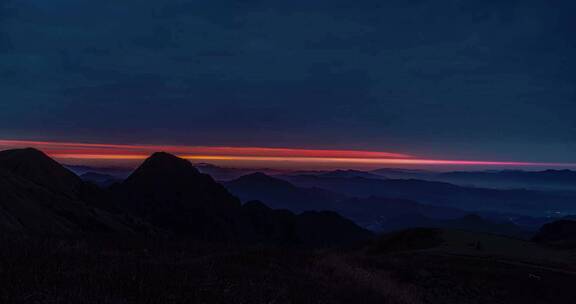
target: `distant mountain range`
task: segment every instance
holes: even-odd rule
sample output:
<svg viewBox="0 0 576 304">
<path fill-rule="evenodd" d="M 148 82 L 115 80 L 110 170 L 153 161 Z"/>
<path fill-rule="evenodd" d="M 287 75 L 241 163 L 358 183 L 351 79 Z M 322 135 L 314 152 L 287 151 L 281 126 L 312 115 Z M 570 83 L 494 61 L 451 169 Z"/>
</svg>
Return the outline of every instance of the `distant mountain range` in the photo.
<svg viewBox="0 0 576 304">
<path fill-rule="evenodd" d="M 215 180 L 220 181 L 227 181 L 239 178 L 239 177 L 250 174 L 260 172 L 271 175 L 280 174 L 286 173 L 288 171 L 284 170 L 267 168 L 244 168 L 222 167 L 210 164 L 204 163 L 194 163 L 194 166 L 201 172 L 212 176 Z"/>
<path fill-rule="evenodd" d="M 271 206 L 275 208 L 288 209 L 298 213 L 307 210 L 334 210 L 334 202 L 347 198 L 348 196 L 335 192 L 318 188 L 302 188 L 294 185 L 287 181 L 267 175 L 263 173 L 258 172 L 243 176 L 237 179 L 223 183 L 229 190 L 244 201 L 257 200 L 261 200 L 266 202 Z"/>
<path fill-rule="evenodd" d="M 496 219 L 485 219 L 468 211 L 452 207 L 426 204 L 406 199 L 396 199 L 374 196 L 363 198 L 349 196 L 333 191 L 316 188 L 305 188 L 299 187 L 287 181 L 260 173 L 253 173 L 224 184 L 230 191 L 244 200 L 253 200 L 260 199 L 269 203 L 275 207 L 290 209 L 294 211 L 310 209 L 321 210 L 333 210 L 353 220 L 360 225 L 375 231 L 390 231 L 416 227 L 432 227 L 458 229 L 462 229 L 481 232 L 486 232 L 525 237 L 529 235 L 530 228 L 522 228 L 504 218 Z M 352 180 L 359 179 L 352 176 Z"/>
<path fill-rule="evenodd" d="M 228 168 L 207 164 L 193 164 L 199 172 L 219 177 L 215 179 L 222 181 L 226 188 L 243 201 L 260 200 L 273 208 L 287 209 L 297 213 L 309 210 L 335 210 L 361 225 L 377 231 L 394 225 L 386 224 L 401 216 L 414 223 L 456 219 L 474 213 L 497 223 L 513 223 L 525 230 L 534 230 L 551 220 L 575 213 L 576 207 L 576 191 L 569 190 L 571 178 L 576 173 L 570 170 L 520 171 L 437 172 L 422 170 L 387 168 L 370 171 L 350 170 L 318 171 L 294 171 L 267 169 L 262 170 L 246 168 Z M 73 166 L 73 170 L 79 174 L 84 181 L 106 188 L 125 179 L 129 174 L 129 169 Z M 530 182 L 531 186 L 522 188 Z"/>
<path fill-rule="evenodd" d="M 299 187 L 287 181 L 261 173 L 253 173 L 225 183 L 224 184 L 229 190 L 244 201 L 255 200 L 262 200 L 268 202 L 272 207 L 287 209 L 297 212 L 305 210 L 336 210 L 360 223 L 369 223 L 377 221 L 385 217 L 394 217 L 407 214 L 421 214 L 437 218 L 453 218 L 465 215 L 465 212 L 454 208 L 421 204 L 414 201 L 402 199 L 391 199 L 383 197 L 377 197 L 359 198 L 337 192 L 333 190 L 327 190 L 320 188 L 307 188 Z"/>
<path fill-rule="evenodd" d="M 501 188 L 524 188 L 542 190 L 571 190 L 576 191 L 576 171 L 568 170 L 521 171 L 520 170 L 506 170 L 502 171 L 490 171 L 470 172 L 462 171 L 441 173 L 434 176 L 435 179 L 456 183 L 463 183 L 472 184 L 477 186 Z"/>
<path fill-rule="evenodd" d="M 370 171 L 370 173 L 393 179 L 414 179 L 447 182 L 459 185 L 501 189 L 515 189 L 522 188 L 534 190 L 555 190 L 576 191 L 576 171 L 570 170 L 551 170 L 535 171 L 513 170 L 462 171 L 440 172 L 421 170 L 398 169 L 392 168 L 384 168 Z"/>
<path fill-rule="evenodd" d="M 366 171 L 348 169 L 295 171 L 266 168 L 244 168 L 222 167 L 205 163 L 193 164 L 200 172 L 211 175 L 216 181 L 229 181 L 249 174 L 261 172 L 271 176 L 288 176 L 311 175 L 323 177 L 345 178 L 358 177 L 373 179 L 412 179 L 452 183 L 456 185 L 485 188 L 504 189 L 522 189 L 548 191 L 576 191 L 576 171 L 570 170 L 552 170 L 534 171 L 512 170 L 466 171 L 441 172 L 413 169 L 391 168 L 384 168 Z M 113 176 L 117 179 L 125 179 L 134 170 L 130 168 L 112 167 L 101 167 L 68 165 L 67 168 L 79 175 L 87 173 L 99 173 Z"/>
<path fill-rule="evenodd" d="M 576 192 L 556 191 L 545 191 L 522 189 L 496 189 L 461 186 L 444 182 L 410 179 L 379 179 L 360 177 L 352 177 L 346 178 L 307 174 L 309 175 L 281 175 L 277 176 L 297 186 L 307 188 L 315 187 L 344 194 L 349 196 L 364 198 L 372 196 L 413 200 L 425 204 L 450 207 L 479 212 L 497 212 L 539 217 L 556 216 L 563 214 L 571 214 L 576 212 Z"/>
</svg>

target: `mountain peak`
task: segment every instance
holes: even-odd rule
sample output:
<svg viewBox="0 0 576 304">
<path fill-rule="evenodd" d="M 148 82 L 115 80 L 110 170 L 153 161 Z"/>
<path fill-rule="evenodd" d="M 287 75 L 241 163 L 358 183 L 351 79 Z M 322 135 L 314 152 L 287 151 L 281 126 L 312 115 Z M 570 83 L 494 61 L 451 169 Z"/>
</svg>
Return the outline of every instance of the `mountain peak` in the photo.
<svg viewBox="0 0 576 304">
<path fill-rule="evenodd" d="M 74 192 L 81 182 L 80 178 L 41 151 L 33 148 L 19 149 L 0 151 L 0 168 L 12 174 L 26 179 L 51 190 L 68 193 Z"/>
<path fill-rule="evenodd" d="M 134 196 L 138 197 L 137 201 L 150 201 L 156 198 L 160 201 L 178 204 L 186 204 L 190 203 L 218 205 L 239 205 L 239 202 L 225 190 L 225 188 L 216 182 L 208 175 L 200 173 L 189 161 L 168 153 L 162 152 L 156 152 L 144 161 L 122 184 L 122 188 Z"/>
<path fill-rule="evenodd" d="M 200 175 L 199 171 L 188 161 L 166 152 L 155 152 L 140 165 L 128 179 L 129 180 L 139 176 L 154 176 L 158 178 L 164 178 L 168 177 L 181 178 L 192 176 Z"/>
<path fill-rule="evenodd" d="M 155 152 L 144 162 L 147 163 L 156 163 L 164 165 L 183 166 L 190 167 L 192 164 L 188 161 L 172 154 L 165 152 Z"/>
<path fill-rule="evenodd" d="M 155 152 L 148 158 L 153 159 L 179 159 L 178 157 L 170 153 L 162 151 L 158 151 L 160 152 Z"/>
<path fill-rule="evenodd" d="M 4 162 L 13 161 L 23 160 L 30 161 L 44 161 L 51 160 L 46 154 L 39 150 L 34 148 L 24 148 L 20 149 L 5 150 L 0 152 L 0 161 Z"/>
</svg>

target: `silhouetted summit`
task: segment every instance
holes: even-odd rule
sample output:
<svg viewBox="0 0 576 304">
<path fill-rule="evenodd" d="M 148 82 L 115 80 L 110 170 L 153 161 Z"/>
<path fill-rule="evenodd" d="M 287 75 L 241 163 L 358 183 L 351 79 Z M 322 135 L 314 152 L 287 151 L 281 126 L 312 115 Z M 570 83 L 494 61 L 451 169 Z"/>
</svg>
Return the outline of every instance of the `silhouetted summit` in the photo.
<svg viewBox="0 0 576 304">
<path fill-rule="evenodd" d="M 14 175 L 25 179 L 38 185 L 57 192 L 71 196 L 77 195 L 78 189 L 82 182 L 80 178 L 52 159 L 42 152 L 32 148 L 19 149 L 0 151 L 0 170 L 4 170 Z"/>
<path fill-rule="evenodd" d="M 201 173 L 188 161 L 167 153 L 155 153 L 143 162 L 121 185 L 122 190 L 129 193 L 131 197 L 137 200 L 139 204 L 162 204 L 161 208 L 168 208 L 172 205 L 188 208 L 194 208 L 198 207 L 214 209 L 220 209 L 239 208 L 240 202 L 222 186 L 216 182 L 208 175 Z"/>
<path fill-rule="evenodd" d="M 153 174 L 156 173 L 167 174 L 178 177 L 181 175 L 198 175 L 199 171 L 188 161 L 171 154 L 164 152 L 156 152 L 144 161 L 131 176 L 131 178 L 143 173 Z"/>
<path fill-rule="evenodd" d="M 178 234 L 192 235 L 202 239 L 228 239 L 238 237 L 242 232 L 239 216 L 241 204 L 239 200 L 233 196 L 222 186 L 216 182 L 208 175 L 200 173 L 190 162 L 167 153 L 160 152 L 154 154 L 147 159 L 123 182 L 113 189 L 119 199 L 119 203 L 126 212 L 132 212 L 158 226 Z"/>
<path fill-rule="evenodd" d="M 0 152 L 0 232 L 8 232 L 39 234 L 71 234 L 103 232 L 113 232 L 118 233 L 131 232 L 130 228 L 119 218 L 107 212 L 98 209 L 86 203 L 84 199 L 84 182 L 74 174 L 38 150 L 32 149 L 19 149 Z"/>
</svg>

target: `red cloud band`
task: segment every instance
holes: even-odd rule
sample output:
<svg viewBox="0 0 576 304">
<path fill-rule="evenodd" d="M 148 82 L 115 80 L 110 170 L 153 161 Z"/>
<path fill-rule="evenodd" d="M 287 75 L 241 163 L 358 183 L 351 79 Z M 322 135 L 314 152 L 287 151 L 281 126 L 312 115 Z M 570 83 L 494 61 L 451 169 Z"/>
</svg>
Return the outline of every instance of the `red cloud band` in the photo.
<svg viewBox="0 0 576 304">
<path fill-rule="evenodd" d="M 177 154 L 196 155 L 233 156 L 288 157 L 308 157 L 331 158 L 411 158 L 411 155 L 399 153 L 382 152 L 349 150 L 324 150 L 281 148 L 251 147 L 218 147 L 196 146 L 152 145 L 136 145 L 102 144 L 59 142 L 35 141 L 13 140 L 0 140 L 0 147 L 6 148 L 29 147 L 34 147 L 42 150 L 49 154 L 54 155 L 70 154 L 79 155 L 83 154 L 90 155 L 132 155 L 136 156 L 147 155 L 153 152 L 160 151 L 168 152 Z"/>
<path fill-rule="evenodd" d="M 255 147 L 217 147 L 195 146 L 153 145 L 128 145 L 38 141 L 14 140 L 0 140 L 0 149 L 6 149 L 28 147 L 35 147 L 58 159 L 113 160 L 137 160 L 145 158 L 153 152 L 162 151 L 173 153 L 192 160 L 249 162 L 267 164 L 281 162 L 290 162 L 310 164 L 331 164 L 370 165 L 374 166 L 383 165 L 456 165 L 497 166 L 538 166 L 561 167 L 576 167 L 576 164 L 564 163 L 549 163 L 527 162 L 501 161 L 451 160 L 420 159 L 408 154 L 384 152 L 349 150 L 325 150 Z"/>
</svg>

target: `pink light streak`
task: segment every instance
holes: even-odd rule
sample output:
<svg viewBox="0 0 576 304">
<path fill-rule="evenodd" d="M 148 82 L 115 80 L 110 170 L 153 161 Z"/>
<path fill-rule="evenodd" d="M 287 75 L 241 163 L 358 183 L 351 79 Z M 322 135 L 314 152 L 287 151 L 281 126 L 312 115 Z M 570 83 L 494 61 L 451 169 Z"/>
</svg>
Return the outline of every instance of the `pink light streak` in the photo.
<svg viewBox="0 0 576 304">
<path fill-rule="evenodd" d="M 173 153 L 189 160 L 234 163 L 247 163 L 271 166 L 283 164 L 301 165 L 305 166 L 314 165 L 330 166 L 359 165 L 376 167 L 382 165 L 413 166 L 482 166 L 557 167 L 576 167 L 574 163 L 528 162 L 502 161 L 426 159 L 409 154 L 376 151 L 342 150 L 303 149 L 289 148 L 245 147 L 176 146 L 172 145 L 142 145 L 60 142 L 16 140 L 0 140 L 0 149 L 10 149 L 28 147 L 32 147 L 42 150 L 51 156 L 59 160 L 112 161 L 132 161 L 144 159 L 154 152 L 161 151 Z"/>
<path fill-rule="evenodd" d="M 148 155 L 153 152 L 162 151 L 177 154 L 206 155 L 219 155 L 226 156 L 241 155 L 245 156 L 302 157 L 326 157 L 367 158 L 409 158 L 414 156 L 401 153 L 381 152 L 354 150 L 331 150 L 257 147 L 193 146 L 157 145 L 134 145 L 112 144 L 103 144 L 60 142 L 36 141 L 14 140 L 0 140 L 0 148 L 34 147 L 42 150 L 51 155 L 73 154 L 112 155 Z"/>
</svg>

